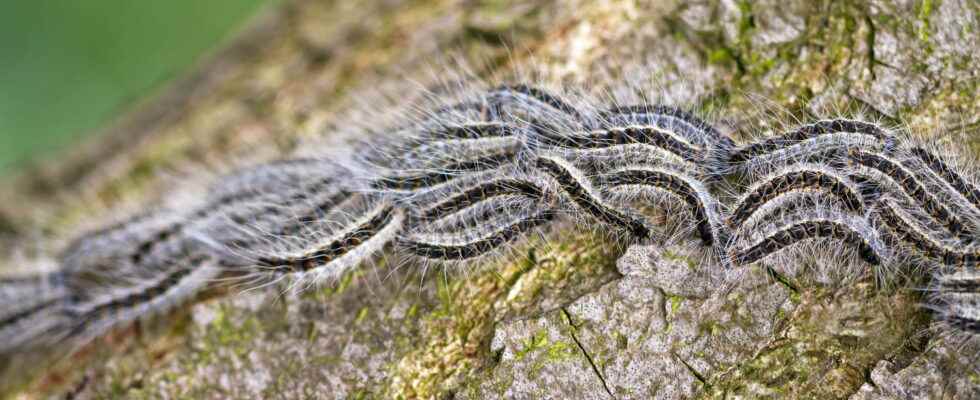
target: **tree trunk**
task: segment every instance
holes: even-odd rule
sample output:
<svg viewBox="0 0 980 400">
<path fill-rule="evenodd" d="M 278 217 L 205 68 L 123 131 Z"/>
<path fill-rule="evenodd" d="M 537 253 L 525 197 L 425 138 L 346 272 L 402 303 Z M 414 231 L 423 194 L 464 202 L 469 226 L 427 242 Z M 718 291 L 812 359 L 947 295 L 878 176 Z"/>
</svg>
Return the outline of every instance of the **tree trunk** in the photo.
<svg viewBox="0 0 980 400">
<path fill-rule="evenodd" d="M 96 397 L 287 398 L 709 398 L 731 396 L 805 398 L 976 398 L 980 393 L 976 364 L 953 341 L 930 330 L 916 281 L 885 287 L 875 284 L 873 274 L 839 285 L 802 266 L 777 275 L 760 266 L 743 272 L 741 285 L 722 294 L 708 286 L 691 251 L 683 246 L 615 246 L 610 240 L 572 233 L 561 240 L 465 274 L 422 273 L 383 265 L 350 272 L 338 284 L 285 298 L 275 290 L 255 291 L 204 301 L 125 334 L 115 335 L 85 357 L 68 360 L 16 388 L 43 394 L 70 392 Z M 99 225 L 116 205 L 152 203 L 179 184 L 162 173 L 177 170 L 188 176 L 217 161 L 251 164 L 289 154 L 301 140 L 335 130 L 351 100 L 366 97 L 375 87 L 428 78 L 432 62 L 456 53 L 482 77 L 515 75 L 518 66 L 534 65 L 565 84 L 586 87 L 604 73 L 661 86 L 657 98 L 693 106 L 732 136 L 769 126 L 772 120 L 811 119 L 834 112 L 902 125 L 919 136 L 939 135 L 979 151 L 980 3 L 969 0 L 877 1 L 781 0 L 749 1 L 537 1 L 533 2 L 372 0 L 364 2 L 295 0 L 276 7 L 189 76 L 143 104 L 67 158 L 46 162 L 0 188 L 0 231 L 13 248 L 28 242 L 28 233 L 75 230 Z"/>
</svg>

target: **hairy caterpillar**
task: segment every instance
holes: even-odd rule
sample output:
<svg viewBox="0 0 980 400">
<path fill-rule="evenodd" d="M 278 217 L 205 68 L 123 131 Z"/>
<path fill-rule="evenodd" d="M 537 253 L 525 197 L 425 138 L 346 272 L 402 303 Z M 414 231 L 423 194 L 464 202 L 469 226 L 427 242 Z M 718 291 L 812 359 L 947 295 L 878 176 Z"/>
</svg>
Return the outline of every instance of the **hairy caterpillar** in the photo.
<svg viewBox="0 0 980 400">
<path fill-rule="evenodd" d="M 824 135 L 841 134 L 852 134 L 868 136 L 878 141 L 888 143 L 887 147 L 894 147 L 893 139 L 876 125 L 860 121 L 836 119 L 821 121 L 807 125 L 780 136 L 767 139 L 735 149 L 729 157 L 729 161 L 735 163 L 744 162 L 756 157 L 797 144 L 804 141 L 813 140 Z"/>
<path fill-rule="evenodd" d="M 617 210 L 601 201 L 581 172 L 559 159 L 548 156 L 543 156 L 537 160 L 536 166 L 544 171 L 555 179 L 563 191 L 571 198 L 574 203 L 598 219 L 612 225 L 622 227 L 638 238 L 647 238 L 651 236 L 650 228 L 637 218 Z"/>
<path fill-rule="evenodd" d="M 868 123 L 846 120 L 833 120 L 806 126 L 777 137 L 764 139 L 758 142 L 744 145 L 716 158 L 720 160 L 719 173 L 726 175 L 743 175 L 751 179 L 771 173 L 779 166 L 804 162 L 818 163 L 827 166 L 835 166 L 844 161 L 843 157 L 850 149 L 865 149 L 877 152 L 887 152 L 896 145 L 894 139 L 880 132 L 881 128 L 867 129 Z"/>
<path fill-rule="evenodd" d="M 827 241 L 849 244 L 860 259 L 872 264 L 892 264 L 896 247 L 882 238 L 885 227 L 910 246 L 904 251 L 966 270 L 980 262 L 974 250 L 955 247 L 918 224 L 915 215 L 926 215 L 962 241 L 972 241 L 975 216 L 941 203 L 947 196 L 962 196 L 975 203 L 975 188 L 940 158 L 900 140 L 874 124 L 849 120 L 823 120 L 780 136 L 740 144 L 689 113 L 674 108 L 647 104 L 586 108 L 531 85 L 503 86 L 422 115 L 421 120 L 392 130 L 399 136 L 366 141 L 351 148 L 355 160 L 331 160 L 306 157 L 269 163 L 217 181 L 198 208 L 150 213 L 111 229 L 87 234 L 65 253 L 57 279 L 36 279 L 26 284 L 0 281 L 0 292 L 47 285 L 53 288 L 42 297 L 5 307 L 0 314 L 0 335 L 11 344 L 0 351 L 13 352 L 65 338 L 82 342 L 135 319 L 159 313 L 230 276 L 307 277 L 311 283 L 326 281 L 384 251 L 434 262 L 462 262 L 500 252 L 521 239 L 558 221 L 601 221 L 605 230 L 622 231 L 632 240 L 649 240 L 659 236 L 653 224 L 625 203 L 638 203 L 643 191 L 656 191 L 685 209 L 685 214 L 665 213 L 667 218 L 689 229 L 725 268 L 736 268 Z M 960 294 L 939 294 L 939 317 L 953 327 L 976 333 L 976 301 L 960 301 Z M 918 158 L 953 192 L 937 195 L 896 155 L 906 151 Z M 939 274 L 941 293 L 976 293 L 976 285 L 955 283 Z M 880 193 L 879 187 L 896 188 L 909 199 L 901 205 Z M 744 194 L 733 196 L 735 180 L 745 184 Z"/>
<path fill-rule="evenodd" d="M 865 261 L 875 266 L 886 259 L 887 250 L 881 242 L 876 231 L 863 219 L 845 215 L 819 215 L 812 216 L 800 215 L 785 225 L 767 233 L 755 234 L 762 238 L 743 248 L 732 249 L 732 257 L 736 265 L 740 265 L 752 263 L 803 240 L 819 238 L 832 238 L 857 247 L 859 256 Z M 745 232 L 740 232 L 740 236 L 746 236 Z"/>
<path fill-rule="evenodd" d="M 846 178 L 833 171 L 817 165 L 808 165 L 804 164 L 782 170 L 770 177 L 764 178 L 747 190 L 745 195 L 737 201 L 728 222 L 730 226 L 739 226 L 764 204 L 788 192 L 806 189 L 822 189 L 835 195 L 843 204 L 846 208 L 858 214 L 863 214 L 863 206 L 858 188 Z"/>
<path fill-rule="evenodd" d="M 684 139 L 677 137 L 670 132 L 651 126 L 631 126 L 620 128 L 613 128 L 574 135 L 562 134 L 555 134 L 545 131 L 541 131 L 541 136 L 547 145 L 560 146 L 576 149 L 598 149 L 629 144 L 642 144 L 657 147 L 687 162 L 696 162 L 703 159 L 702 149 L 695 147 Z"/>
<path fill-rule="evenodd" d="M 639 167 L 621 169 L 602 175 L 599 180 L 604 187 L 614 187 L 628 185 L 659 188 L 678 196 L 690 206 L 700 239 L 707 245 L 725 242 L 726 236 L 722 231 L 719 213 L 715 200 L 703 184 L 691 178 L 682 176 L 662 169 L 658 170 Z"/>
<path fill-rule="evenodd" d="M 515 239 L 520 235 L 542 224 L 549 223 L 555 216 L 555 211 L 546 209 L 531 215 L 517 218 L 500 227 L 483 234 L 461 240 L 451 237 L 441 238 L 437 236 L 421 237 L 413 237 L 399 240 L 399 246 L 408 249 L 412 254 L 427 258 L 453 260 L 466 260 L 486 254 Z"/>
<path fill-rule="evenodd" d="M 958 173 L 937 157 L 921 147 L 916 147 L 909 150 L 912 154 L 920 159 L 938 176 L 945 180 L 952 188 L 971 202 L 974 207 L 980 208 L 980 189 L 977 189 L 974 185 L 967 182 Z"/>
<path fill-rule="evenodd" d="M 964 224 L 961 217 L 955 215 L 945 206 L 938 201 L 935 196 L 929 193 L 912 172 L 908 170 L 896 162 L 883 155 L 874 154 L 858 150 L 851 150 L 849 154 L 850 160 L 856 164 L 880 171 L 902 187 L 909 196 L 925 211 L 954 235 L 969 242 L 975 238 L 972 228 Z"/>
</svg>

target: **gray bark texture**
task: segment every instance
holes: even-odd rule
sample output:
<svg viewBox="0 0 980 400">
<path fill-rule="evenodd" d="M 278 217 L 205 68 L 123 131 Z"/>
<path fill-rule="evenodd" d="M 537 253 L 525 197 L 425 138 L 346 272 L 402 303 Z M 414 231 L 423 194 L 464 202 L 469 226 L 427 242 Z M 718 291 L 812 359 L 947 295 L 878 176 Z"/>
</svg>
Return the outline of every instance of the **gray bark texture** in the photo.
<svg viewBox="0 0 980 400">
<path fill-rule="evenodd" d="M 880 286 L 871 273 L 843 281 L 826 277 L 805 266 L 781 266 L 778 280 L 764 267 L 729 272 L 737 285 L 723 292 L 712 286 L 686 246 L 618 246 L 606 239 L 571 233 L 556 242 L 468 273 L 446 274 L 379 267 L 353 271 L 335 285 L 284 298 L 274 289 L 203 299 L 162 319 L 119 332 L 55 366 L 25 374 L 30 366 L 7 366 L 6 395 L 30 398 L 70 394 L 79 398 L 502 398 L 665 399 L 732 398 L 966 399 L 980 397 L 977 361 L 953 339 L 933 330 L 916 280 Z M 773 119 L 812 118 L 830 110 L 901 125 L 921 136 L 940 135 L 980 152 L 980 3 L 971 0 L 557 1 L 293 1 L 277 6 L 191 74 L 121 117 L 110 129 L 63 158 L 42 163 L 0 186 L 0 234 L 12 250 L 51 234 L 99 225 L 116 207 L 157 201 L 176 184 L 168 176 L 226 160 L 255 163 L 289 153 L 302 138 L 328 134 L 351 99 L 379 84 L 422 76 L 449 51 L 476 67 L 477 76 L 510 76 L 516 64 L 531 63 L 571 84 L 585 85 L 619 60 L 641 60 L 640 67 L 619 71 L 624 75 L 648 74 L 663 87 L 661 96 L 696 107 L 733 136 Z"/>
</svg>

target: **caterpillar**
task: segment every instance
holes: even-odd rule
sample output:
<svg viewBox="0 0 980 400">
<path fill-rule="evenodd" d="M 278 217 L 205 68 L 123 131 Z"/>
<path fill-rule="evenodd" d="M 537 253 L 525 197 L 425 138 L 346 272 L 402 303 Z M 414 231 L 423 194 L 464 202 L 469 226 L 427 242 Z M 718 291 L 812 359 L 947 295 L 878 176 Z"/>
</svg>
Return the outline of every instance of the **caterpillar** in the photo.
<svg viewBox="0 0 980 400">
<path fill-rule="evenodd" d="M 552 210 L 546 209 L 531 215 L 520 217 L 506 223 L 499 228 L 491 229 L 489 233 L 485 233 L 478 236 L 461 240 L 455 237 L 446 235 L 440 237 L 436 235 L 418 236 L 400 240 L 398 245 L 415 255 L 432 259 L 457 260 L 466 260 L 486 254 L 506 243 L 514 240 L 520 235 L 534 228 L 552 221 L 556 213 Z"/>
<path fill-rule="evenodd" d="M 709 245 L 716 243 L 724 243 L 726 239 L 721 226 L 720 218 L 715 201 L 703 184 L 693 179 L 679 175 L 663 169 L 651 169 L 639 167 L 621 169 L 602 175 L 599 179 L 600 185 L 604 187 L 614 187 L 628 185 L 659 188 L 680 197 L 691 209 L 698 233 L 703 243 Z"/>
<path fill-rule="evenodd" d="M 631 124 L 650 125 L 671 132 L 677 132 L 689 141 L 695 142 L 700 146 L 706 148 L 718 148 L 728 152 L 735 147 L 735 142 L 722 134 L 714 127 L 689 112 L 673 107 L 658 105 L 639 104 L 639 105 L 617 106 L 598 112 L 596 118 L 600 121 L 599 125 L 606 128 Z"/>
<path fill-rule="evenodd" d="M 395 218 L 395 211 L 390 205 L 382 203 L 364 216 L 363 221 L 359 221 L 347 231 L 301 254 L 275 257 L 262 257 L 255 261 L 260 267 L 275 270 L 301 271 L 306 272 L 323 266 L 342 256 L 348 251 L 356 248 L 366 241 L 370 240 L 392 223 Z"/>
<path fill-rule="evenodd" d="M 909 151 L 921 160 L 936 174 L 947 182 L 952 188 L 971 202 L 974 207 L 980 208 L 980 190 L 973 185 L 965 181 L 964 178 L 940 159 L 926 150 L 920 147 L 915 147 Z"/>
<path fill-rule="evenodd" d="M 756 157 L 806 141 L 813 140 L 824 135 L 843 134 L 853 134 L 867 136 L 879 141 L 888 143 L 887 147 L 894 147 L 894 138 L 890 137 L 879 126 L 866 122 L 841 119 L 820 121 L 804 126 L 780 136 L 766 139 L 735 149 L 729 157 L 729 161 L 735 163 L 744 162 Z"/>
<path fill-rule="evenodd" d="M 883 220 L 889 228 L 893 230 L 899 238 L 917 248 L 920 253 L 925 256 L 939 259 L 944 264 L 954 266 L 976 266 L 980 259 L 980 250 L 973 248 L 963 249 L 950 246 L 935 239 L 930 234 L 926 233 L 907 216 L 893 199 L 886 198 L 880 201 L 878 210 Z"/>
<path fill-rule="evenodd" d="M 728 223 L 731 226 L 739 226 L 764 204 L 788 192 L 806 189 L 821 189 L 836 196 L 847 209 L 861 215 L 864 208 L 859 189 L 847 178 L 819 165 L 802 164 L 785 169 L 771 176 L 762 179 L 750 188 L 746 192 L 735 204 Z"/>
<path fill-rule="evenodd" d="M 232 277 L 293 278 L 313 284 L 333 278 L 381 253 L 404 255 L 424 261 L 452 263 L 480 259 L 512 247 L 517 241 L 560 221 L 584 224 L 599 221 L 604 230 L 624 233 L 630 240 L 645 241 L 659 237 L 657 226 L 630 205 L 646 200 L 640 192 L 657 191 L 667 203 L 684 208 L 684 214 L 666 213 L 665 217 L 684 226 L 715 254 L 720 268 L 741 268 L 816 241 L 829 240 L 848 245 L 862 261 L 883 267 L 896 262 L 895 252 L 907 252 L 916 262 L 940 264 L 943 268 L 930 268 L 938 289 L 933 304 L 938 320 L 970 334 L 980 334 L 977 297 L 980 293 L 974 270 L 980 258 L 974 242 L 977 215 L 943 204 L 943 199 L 961 197 L 978 209 L 980 193 L 967 176 L 937 156 L 873 123 L 846 119 L 821 120 L 781 135 L 740 143 L 687 111 L 657 104 L 601 105 L 576 102 L 528 84 L 500 86 L 424 113 L 391 129 L 391 135 L 350 144 L 351 157 L 299 157 L 271 162 L 218 178 L 194 207 L 147 212 L 115 226 L 83 235 L 60 256 L 61 270 L 43 277 L 0 280 L 0 294 L 4 300 L 43 287 L 39 295 L 0 306 L 0 355 L 28 351 L 53 341 L 85 342 L 132 321 L 163 312 Z M 916 171 L 911 161 L 920 162 L 929 171 Z"/>
<path fill-rule="evenodd" d="M 892 181 L 901 186 L 910 197 L 925 211 L 954 235 L 968 242 L 973 241 L 976 237 L 971 227 L 965 224 L 961 217 L 954 214 L 945 206 L 938 201 L 935 196 L 927 191 L 922 183 L 915 177 L 913 173 L 895 161 L 890 159 L 886 156 L 853 149 L 849 153 L 849 158 L 853 163 L 877 170 L 889 177 Z"/>
<path fill-rule="evenodd" d="M 816 163 L 833 167 L 845 162 L 847 153 L 852 149 L 863 149 L 876 152 L 890 152 L 898 144 L 892 136 L 879 132 L 880 128 L 870 130 L 866 128 L 867 123 L 845 120 L 834 120 L 830 123 L 810 125 L 773 138 L 762 139 L 757 142 L 741 146 L 724 155 L 716 156 L 720 165 L 716 168 L 720 174 L 746 177 L 751 180 L 773 172 L 778 167 L 796 163 Z"/>
<path fill-rule="evenodd" d="M 798 242 L 810 239 L 823 238 L 832 238 L 856 246 L 860 257 L 869 264 L 876 265 L 888 259 L 888 251 L 883 245 L 876 230 L 864 220 L 853 216 L 837 215 L 819 215 L 809 216 L 805 214 L 801 214 L 784 225 L 770 232 L 762 233 L 756 233 L 761 239 L 741 248 L 737 247 L 731 250 L 731 256 L 735 265 L 744 265 L 758 261 Z M 746 232 L 740 232 L 738 236 L 747 236 Z"/>
<path fill-rule="evenodd" d="M 939 306 L 934 306 L 940 321 L 960 331 L 975 334 L 980 333 L 980 301 L 980 297 L 977 293 L 980 288 L 980 275 L 976 268 L 970 268 L 951 271 L 942 271 L 937 274 L 934 285 L 934 302 Z"/>
<path fill-rule="evenodd" d="M 434 221 L 460 211 L 487 199 L 505 195 L 520 195 L 537 201 L 547 196 L 545 191 L 537 184 L 531 181 L 513 178 L 502 178 L 480 183 L 466 188 L 457 194 L 433 205 L 421 207 L 418 218 L 424 221 Z"/>
<path fill-rule="evenodd" d="M 578 170 L 560 159 L 543 156 L 538 159 L 536 166 L 554 178 L 562 189 L 571 199 L 577 205 L 590 214 L 602 221 L 625 229 L 635 236 L 642 239 L 650 237 L 652 233 L 648 226 L 636 217 L 615 209 L 608 205 L 603 203 L 593 191 L 590 185 Z"/>
<path fill-rule="evenodd" d="M 561 146 L 576 149 L 598 149 L 635 143 L 654 146 L 687 162 L 697 162 L 703 159 L 702 149 L 696 147 L 683 138 L 678 137 L 669 131 L 650 126 L 632 125 L 620 128 L 611 128 L 603 130 L 593 131 L 582 134 L 555 134 L 545 131 L 539 132 L 544 143 L 553 146 Z"/>
</svg>

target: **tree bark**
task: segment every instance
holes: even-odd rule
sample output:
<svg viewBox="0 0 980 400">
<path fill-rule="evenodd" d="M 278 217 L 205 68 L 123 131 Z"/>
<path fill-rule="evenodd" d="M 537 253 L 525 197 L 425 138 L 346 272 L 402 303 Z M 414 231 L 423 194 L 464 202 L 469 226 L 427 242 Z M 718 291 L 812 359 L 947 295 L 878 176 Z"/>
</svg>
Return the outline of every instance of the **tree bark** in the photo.
<svg viewBox="0 0 980 400">
<path fill-rule="evenodd" d="M 276 290 L 252 292 L 202 302 L 100 345 L 81 367 L 71 359 L 16 388 L 43 395 L 70 391 L 87 396 L 245 398 L 711 398 L 732 396 L 806 398 L 975 398 L 980 395 L 976 365 L 948 338 L 928 330 L 930 319 L 912 282 L 880 288 L 870 272 L 843 285 L 800 267 L 776 279 L 763 267 L 744 272 L 744 284 L 722 295 L 708 286 L 690 249 L 680 246 L 616 246 L 607 239 L 572 233 L 565 239 L 464 274 L 429 273 L 379 266 L 351 272 L 335 285 L 284 298 Z M 536 1 L 532 2 L 375 0 L 363 2 L 293 0 L 277 6 L 190 75 L 150 99 L 69 156 L 44 162 L 1 187 L 0 229 L 12 249 L 22 247 L 35 232 L 64 232 L 100 224 L 116 205 L 153 203 L 178 184 L 164 172 L 220 163 L 253 164 L 290 153 L 303 139 L 332 132 L 353 98 L 361 98 L 378 86 L 426 77 L 432 62 L 456 53 L 482 77 L 515 75 L 517 66 L 532 64 L 571 85 L 586 86 L 604 71 L 618 78 L 659 83 L 662 98 L 697 108 L 730 135 L 769 128 L 772 120 L 812 119 L 834 111 L 903 126 L 917 135 L 939 136 L 977 152 L 980 144 L 980 3 L 968 0 L 834 2 L 829 0 L 701 1 Z"/>
</svg>

